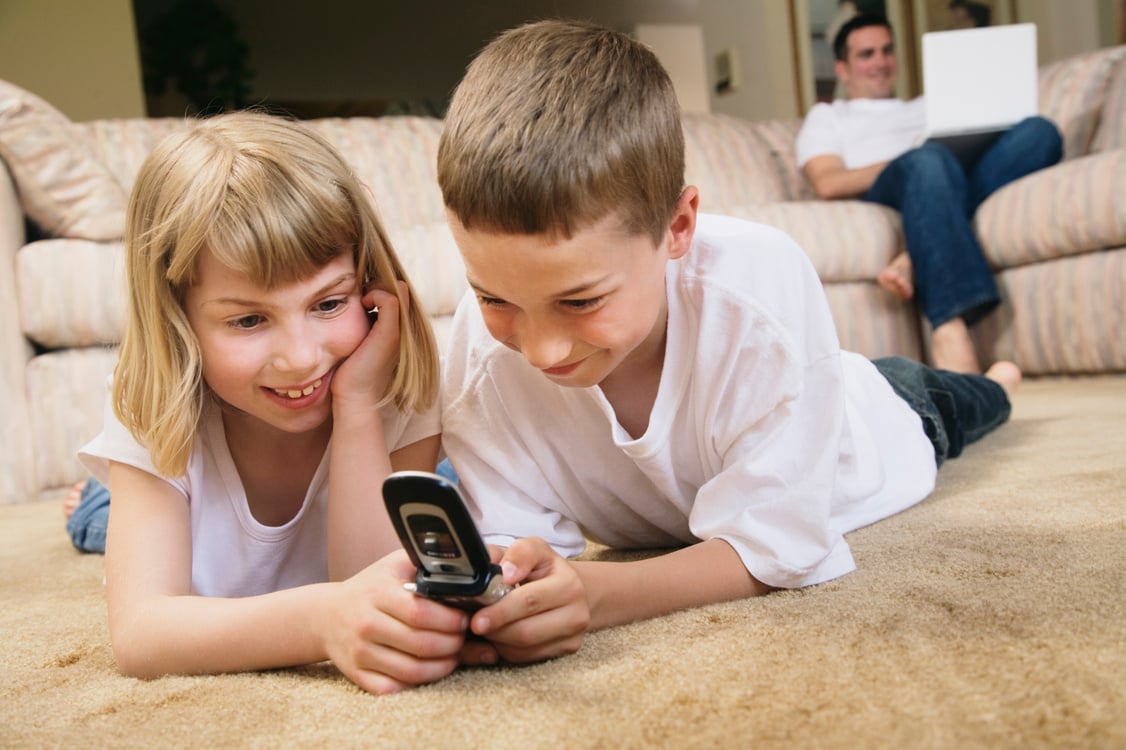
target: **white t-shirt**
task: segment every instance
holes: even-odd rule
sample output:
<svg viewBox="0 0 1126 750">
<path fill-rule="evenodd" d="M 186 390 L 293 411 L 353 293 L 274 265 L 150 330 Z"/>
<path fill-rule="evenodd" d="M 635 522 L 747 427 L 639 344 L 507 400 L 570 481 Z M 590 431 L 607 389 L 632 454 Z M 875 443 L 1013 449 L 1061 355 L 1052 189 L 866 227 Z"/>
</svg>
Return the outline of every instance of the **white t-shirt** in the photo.
<svg viewBox="0 0 1126 750">
<path fill-rule="evenodd" d="M 160 477 L 179 492 L 189 505 L 192 543 L 192 592 L 204 596 L 231 597 L 249 596 L 328 580 L 327 549 L 328 461 L 331 442 L 314 475 L 302 505 L 295 517 L 282 526 L 266 526 L 253 519 L 242 483 L 228 448 L 220 408 L 209 401 L 193 444 L 185 475 L 174 478 Z M 97 480 L 108 483 L 109 460 L 127 464 L 159 477 L 148 452 L 117 419 L 107 397 L 103 431 L 79 451 L 80 460 Z M 401 412 L 391 404 L 381 411 L 387 443 L 392 451 L 441 432 L 437 407 L 420 416 Z M 381 489 L 372 487 L 372 502 L 381 502 Z"/>
<path fill-rule="evenodd" d="M 854 169 L 893 159 L 922 143 L 926 127 L 924 98 L 919 97 L 910 101 L 904 101 L 897 98 L 836 100 L 831 103 L 817 103 L 808 113 L 798 134 L 795 146 L 797 164 L 800 169 L 812 158 L 822 155 L 840 156 L 847 169 Z"/>
<path fill-rule="evenodd" d="M 489 335 L 471 292 L 461 301 L 454 320 L 443 380 L 443 442 L 488 542 L 506 545 L 520 537 L 541 536 L 563 555 L 575 555 L 585 547 L 584 535 L 616 548 L 660 548 L 720 537 L 730 543 L 755 578 L 772 586 L 799 587 L 835 578 L 855 568 L 842 534 L 904 509 L 930 494 L 936 475 L 934 453 L 919 419 L 866 358 L 841 351 L 820 281 L 802 250 L 779 230 L 741 220 L 700 215 L 692 250 L 667 268 L 668 332 L 665 363 L 647 432 L 635 441 L 619 424 L 601 389 L 557 386 Z"/>
</svg>

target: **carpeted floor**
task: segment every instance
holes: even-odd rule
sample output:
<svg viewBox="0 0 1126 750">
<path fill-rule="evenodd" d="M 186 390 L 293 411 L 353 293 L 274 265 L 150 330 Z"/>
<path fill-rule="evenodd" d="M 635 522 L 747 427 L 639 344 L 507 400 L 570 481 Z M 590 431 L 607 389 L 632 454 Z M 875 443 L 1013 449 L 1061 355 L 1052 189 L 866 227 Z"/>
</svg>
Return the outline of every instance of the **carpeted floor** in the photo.
<svg viewBox="0 0 1126 750">
<path fill-rule="evenodd" d="M 106 630 L 101 556 L 82 556 L 68 546 L 58 502 L 0 507 L 0 620 L 4 641 L 0 690 L 0 747 L 199 747 L 560 748 L 725 747 L 738 748 L 1126 748 L 1126 377 L 1028 381 L 1016 396 L 1013 422 L 943 468 L 935 495 L 903 514 L 849 535 L 860 570 L 823 586 L 695 610 L 589 635 L 579 654 L 532 667 L 465 670 L 438 684 L 390 697 L 369 697 L 326 665 L 267 673 L 136 681 L 115 673 Z"/>
</svg>

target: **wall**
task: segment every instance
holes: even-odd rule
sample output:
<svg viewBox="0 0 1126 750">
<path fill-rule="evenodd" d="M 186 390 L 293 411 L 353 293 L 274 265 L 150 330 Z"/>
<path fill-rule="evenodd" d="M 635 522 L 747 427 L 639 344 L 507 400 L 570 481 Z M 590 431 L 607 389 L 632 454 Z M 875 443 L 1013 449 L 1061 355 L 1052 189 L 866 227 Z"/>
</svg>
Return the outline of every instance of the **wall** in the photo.
<svg viewBox="0 0 1126 750">
<path fill-rule="evenodd" d="M 712 111 L 753 120 L 798 116 L 800 112 L 789 3 L 778 0 L 700 0 L 700 24 L 703 29 Z M 714 86 L 716 79 L 714 60 L 719 53 L 728 49 L 734 50 L 740 84 L 736 90 L 722 94 L 716 92 Z"/>
<path fill-rule="evenodd" d="M 145 107 L 131 0 L 100 0 L 95 3 L 66 0 L 1 0 L 0 5 L 0 77 L 24 88 L 48 101 L 72 119 L 80 121 L 111 117 L 136 117 L 145 115 Z"/>
<path fill-rule="evenodd" d="M 710 113 L 710 98 L 708 94 L 708 75 L 706 70 L 703 32 L 701 26 L 688 24 L 638 24 L 633 34 L 637 40 L 651 49 L 668 72 L 682 110 L 686 113 Z"/>
</svg>

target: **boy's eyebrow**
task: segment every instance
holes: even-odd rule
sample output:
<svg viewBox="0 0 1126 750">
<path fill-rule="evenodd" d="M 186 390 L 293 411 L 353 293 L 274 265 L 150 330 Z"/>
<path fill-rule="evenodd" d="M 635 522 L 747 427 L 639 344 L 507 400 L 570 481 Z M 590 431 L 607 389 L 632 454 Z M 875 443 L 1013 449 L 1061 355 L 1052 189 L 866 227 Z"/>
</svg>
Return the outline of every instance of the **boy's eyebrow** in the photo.
<svg viewBox="0 0 1126 750">
<path fill-rule="evenodd" d="M 580 295 L 601 284 L 605 281 L 605 277 L 582 283 L 575 286 L 556 293 L 553 296 L 557 298 L 565 298 Z M 483 296 L 490 297 L 494 297 L 498 296 L 491 293 L 472 280 L 467 280 L 472 289 Z"/>
</svg>

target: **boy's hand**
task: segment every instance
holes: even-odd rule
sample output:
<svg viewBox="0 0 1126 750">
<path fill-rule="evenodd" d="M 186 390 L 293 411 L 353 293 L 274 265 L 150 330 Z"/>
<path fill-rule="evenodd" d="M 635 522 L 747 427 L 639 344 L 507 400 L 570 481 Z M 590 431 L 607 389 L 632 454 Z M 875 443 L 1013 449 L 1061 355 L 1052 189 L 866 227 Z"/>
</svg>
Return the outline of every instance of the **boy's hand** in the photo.
<svg viewBox="0 0 1126 750">
<path fill-rule="evenodd" d="M 590 621 L 590 611 L 583 583 L 573 566 L 541 539 L 531 538 L 516 541 L 504 554 L 500 562 L 506 584 L 522 584 L 498 602 L 475 613 L 471 621 L 472 633 L 488 639 L 501 659 L 517 664 L 548 659 L 578 651 Z M 490 650 L 468 642 L 464 656 L 467 662 L 488 664 L 492 661 Z"/>
<path fill-rule="evenodd" d="M 459 664 L 458 655 L 464 643 L 468 619 L 465 613 L 416 596 L 403 589 L 403 583 L 413 578 L 414 568 L 404 552 L 398 551 L 383 558 L 354 576 L 340 583 L 334 606 L 323 618 L 325 649 L 330 659 L 346 676 L 362 688 L 376 694 L 395 692 L 407 687 L 437 680 L 451 673 Z"/>
</svg>

